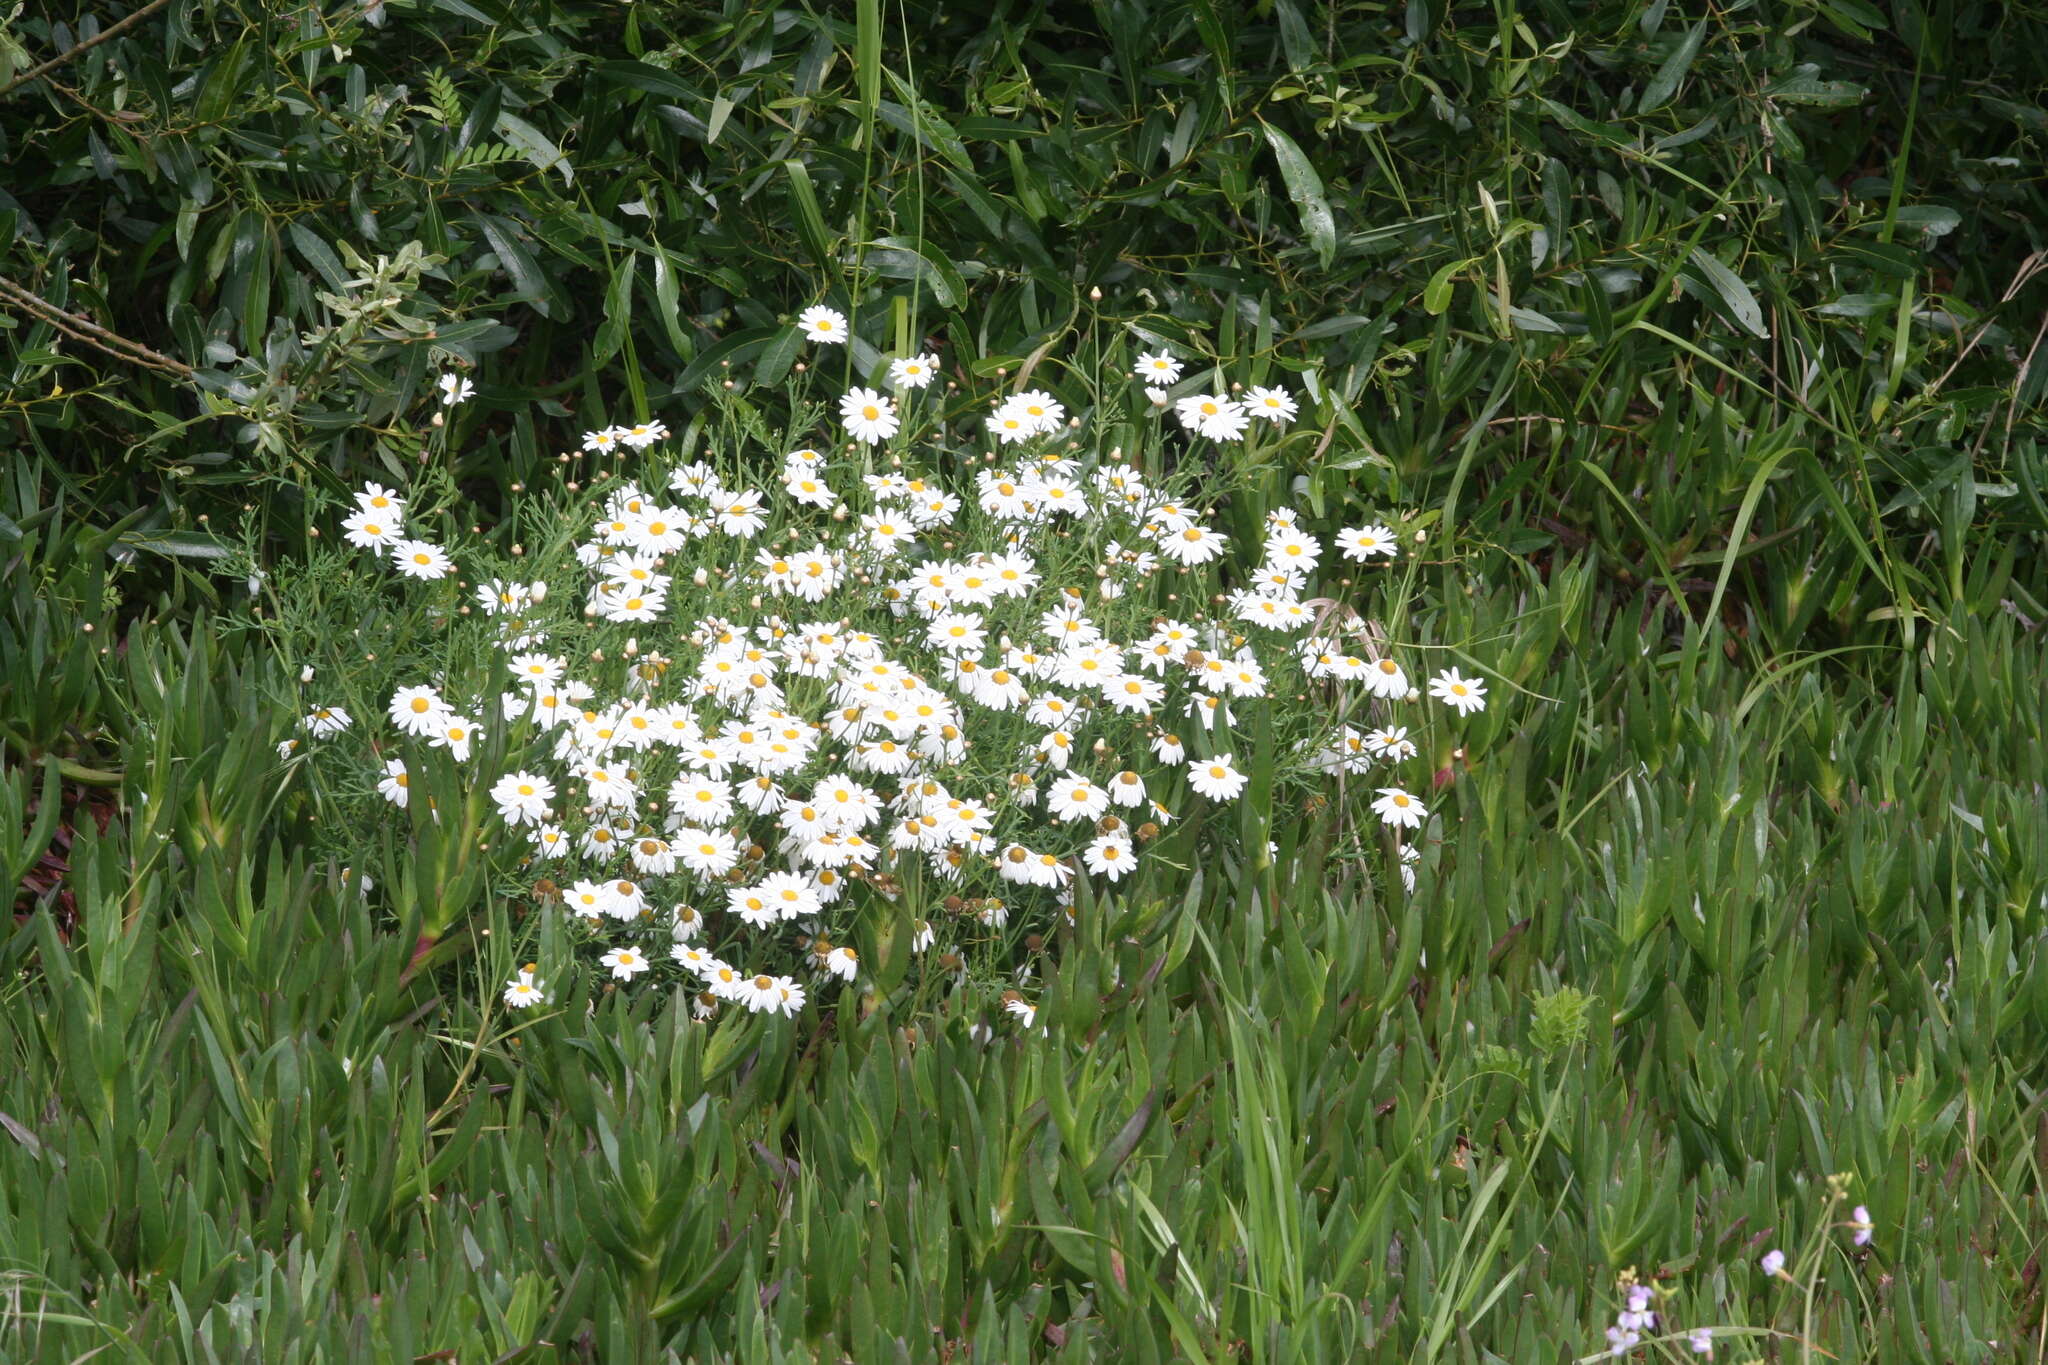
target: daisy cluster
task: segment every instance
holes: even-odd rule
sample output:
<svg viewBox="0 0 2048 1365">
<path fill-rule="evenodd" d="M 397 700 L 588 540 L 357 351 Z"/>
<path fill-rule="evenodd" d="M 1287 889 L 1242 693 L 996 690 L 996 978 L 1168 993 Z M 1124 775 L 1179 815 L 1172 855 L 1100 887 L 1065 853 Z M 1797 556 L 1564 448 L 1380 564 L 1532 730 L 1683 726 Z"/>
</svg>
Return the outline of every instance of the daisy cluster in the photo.
<svg viewBox="0 0 2048 1365">
<path fill-rule="evenodd" d="M 839 469 L 814 448 L 788 452 L 774 481 L 738 485 L 705 461 L 664 463 L 659 422 L 589 433 L 586 449 L 648 451 L 643 477 L 608 486 L 575 550 L 583 584 L 551 600 L 546 582 L 483 581 L 474 598 L 491 625 L 501 677 L 458 697 L 446 681 L 399 687 L 384 709 L 393 732 L 473 769 L 486 727 L 506 727 L 503 771 L 461 775 L 488 791 L 540 895 L 583 923 L 612 978 L 628 983 L 666 959 L 696 984 L 700 1014 L 724 1004 L 794 1015 L 807 1000 L 799 974 L 853 981 L 864 965 L 840 934 L 854 902 L 887 904 L 916 953 L 987 937 L 1033 901 L 1070 914 L 1078 878 L 1108 889 L 1139 871 L 1147 847 L 1194 802 L 1236 802 L 1252 781 L 1230 738 L 1252 708 L 1292 707 L 1291 731 L 1314 725 L 1296 770 L 1358 773 L 1418 755 L 1407 728 L 1329 725 L 1333 696 L 1384 712 L 1420 696 L 1391 656 L 1351 654 L 1306 600 L 1326 547 L 1288 507 L 1266 516 L 1255 557 L 1236 550 L 1214 514 L 1116 458 L 1082 459 L 1048 441 L 1069 419 L 1051 394 L 1030 389 L 1002 399 L 985 421 L 988 440 L 1016 457 L 941 476 Z M 442 551 L 404 536 L 404 500 L 372 484 L 343 523 L 348 543 L 382 555 L 403 577 L 437 579 L 453 570 Z M 1181 420 L 1206 436 L 1257 416 L 1285 424 L 1295 403 L 1282 391 L 1254 389 L 1243 399 L 1203 395 Z M 857 386 L 839 404 L 850 449 L 897 434 L 891 397 Z M 1335 535 L 1337 554 L 1357 565 L 1394 560 L 1400 547 L 1390 527 L 1367 524 Z M 1424 826 L 1424 800 L 1391 784 L 1372 807 L 1397 834 Z M 1430 695 L 1463 715 L 1485 706 L 1484 683 L 1448 670 L 1430 683 Z M 384 799 L 408 807 L 417 753 L 400 746 L 377 780 Z M 896 392 L 930 383 L 938 361 L 921 355 L 893 362 L 888 380 Z M 845 318 L 815 309 L 801 323 L 814 341 L 844 340 Z M 504 992 L 514 1008 L 546 999 L 533 966 Z M 1138 379 L 1172 383 L 1179 364 L 1164 354 L 1140 358 Z M 348 719 L 330 706 L 307 720 L 315 734 L 336 733 Z M 622 649 L 589 651 L 593 630 L 631 632 Z M 1415 851 L 1402 848 L 1402 875 L 1412 883 Z M 1216 592 L 1227 555 L 1235 589 Z"/>
</svg>

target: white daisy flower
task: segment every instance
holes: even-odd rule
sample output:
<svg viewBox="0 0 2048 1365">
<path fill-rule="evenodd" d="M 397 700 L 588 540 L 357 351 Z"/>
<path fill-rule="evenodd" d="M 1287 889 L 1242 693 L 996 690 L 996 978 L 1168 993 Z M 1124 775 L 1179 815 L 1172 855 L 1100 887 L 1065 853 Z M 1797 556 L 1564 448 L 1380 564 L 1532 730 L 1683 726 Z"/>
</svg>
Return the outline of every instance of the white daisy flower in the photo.
<svg viewBox="0 0 2048 1365">
<path fill-rule="evenodd" d="M 339 707 L 319 707 L 307 715 L 304 722 L 314 737 L 324 738 L 347 730 L 354 723 L 346 711 Z"/>
<path fill-rule="evenodd" d="M 1453 707 L 1465 715 L 1486 709 L 1485 683 L 1480 679 L 1462 677 L 1456 669 L 1447 669 L 1434 676 L 1429 685 L 1429 694 L 1438 700 Z"/>
<path fill-rule="evenodd" d="M 1362 740 L 1362 748 L 1368 753 L 1395 761 L 1404 760 L 1413 756 L 1419 751 L 1415 741 L 1409 739 L 1407 727 L 1387 727 L 1367 733 Z"/>
<path fill-rule="evenodd" d="M 848 391 L 840 401 L 840 415 L 849 435 L 863 443 L 874 444 L 895 436 L 901 426 L 892 400 L 872 389 L 857 387 Z"/>
<path fill-rule="evenodd" d="M 1112 882 L 1120 880 L 1136 866 L 1136 856 L 1129 838 L 1119 830 L 1099 837 L 1090 844 L 1083 853 L 1084 864 L 1090 873 L 1103 876 Z"/>
<path fill-rule="evenodd" d="M 1185 428 L 1212 439 L 1227 440 L 1240 438 L 1249 419 L 1242 405 L 1220 394 L 1196 394 L 1180 400 L 1176 405 L 1177 416 Z"/>
<path fill-rule="evenodd" d="M 1066 821 L 1083 820 L 1093 822 L 1109 808 L 1110 794 L 1084 777 L 1070 776 L 1050 785 L 1046 798 L 1047 810 L 1057 818 Z"/>
<path fill-rule="evenodd" d="M 440 548 L 424 541 L 400 539 L 388 547 L 395 568 L 406 577 L 426 581 L 434 581 L 445 577 L 454 570 L 452 562 Z"/>
<path fill-rule="evenodd" d="M 1420 800 L 1401 789 L 1391 787 L 1379 790 L 1377 798 L 1372 804 L 1372 809 L 1389 827 L 1419 828 L 1425 811 Z"/>
<path fill-rule="evenodd" d="M 849 335 L 849 325 L 845 314 L 821 305 L 809 308 L 799 315 L 797 324 L 808 340 L 818 343 L 833 344 L 845 344 Z"/>
<path fill-rule="evenodd" d="M 1248 775 L 1236 770 L 1232 754 L 1223 754 L 1207 759 L 1197 760 L 1190 764 L 1188 770 L 1190 787 L 1199 794 L 1210 799 L 1222 801 L 1234 799 L 1241 794 L 1249 780 Z"/>
<path fill-rule="evenodd" d="M 403 522 L 393 515 L 360 508 L 342 521 L 345 538 L 350 544 L 360 548 L 379 549 L 395 547 L 402 538 Z"/>
<path fill-rule="evenodd" d="M 647 971 L 651 966 L 650 961 L 636 949 L 629 947 L 617 947 L 603 954 L 600 959 L 601 964 L 609 968 L 616 980 L 630 982 L 637 974 Z"/>
<path fill-rule="evenodd" d="M 1158 543 L 1162 555 L 1184 566 L 1197 566 L 1211 562 L 1223 554 L 1228 544 L 1228 536 L 1199 525 L 1192 524 L 1179 531 L 1164 536 Z"/>
<path fill-rule="evenodd" d="M 482 730 L 472 720 L 450 712 L 430 738 L 430 743 L 435 747 L 446 748 L 459 763 L 469 760 L 472 743 L 481 736 Z"/>
<path fill-rule="evenodd" d="M 564 908 L 581 918 L 592 921 L 600 920 L 605 914 L 610 901 L 610 896 L 605 883 L 578 879 L 564 894 Z"/>
<path fill-rule="evenodd" d="M 1375 524 L 1363 527 L 1341 529 L 1335 539 L 1344 559 L 1365 563 L 1376 556 L 1394 558 L 1398 551 L 1398 544 L 1393 532 L 1387 526 Z"/>
<path fill-rule="evenodd" d="M 726 829 L 688 829 L 678 830 L 673 847 L 683 867 L 690 872 L 707 879 L 720 878 L 737 866 L 742 851 L 736 839 Z"/>
<path fill-rule="evenodd" d="M 516 654 L 510 661 L 508 666 L 515 677 L 538 688 L 551 687 L 560 681 L 566 668 L 566 662 L 561 658 L 541 653 Z"/>
<path fill-rule="evenodd" d="M 1164 387 L 1178 381 L 1182 372 L 1182 362 L 1163 350 L 1156 353 L 1140 353 L 1133 368 L 1133 375 L 1151 386 Z"/>
<path fill-rule="evenodd" d="M 670 841 L 650 834 L 629 841 L 627 847 L 634 871 L 644 877 L 666 876 L 674 872 L 677 861 L 676 851 Z"/>
<path fill-rule="evenodd" d="M 618 879 L 605 884 L 609 897 L 604 911 L 613 918 L 625 921 L 637 919 L 646 907 L 645 890 L 638 883 L 625 879 Z"/>
<path fill-rule="evenodd" d="M 405 514 L 405 500 L 396 492 L 372 481 L 354 495 L 360 510 L 378 515 L 394 523 L 402 522 Z"/>
<path fill-rule="evenodd" d="M 1298 414 L 1297 402 L 1283 389 L 1276 387 L 1262 387 L 1254 386 L 1245 393 L 1244 405 L 1250 416 L 1264 418 L 1277 425 L 1291 420 Z"/>
<path fill-rule="evenodd" d="M 544 777 L 523 771 L 515 771 L 504 776 L 491 788 L 490 796 L 497 805 L 500 817 L 513 827 L 528 824 L 539 825 L 547 816 L 550 803 L 556 794 L 554 784 Z"/>
<path fill-rule="evenodd" d="M 514 980 L 508 982 L 503 998 L 506 1005 L 512 1008 L 526 1008 L 545 1001 L 544 982 L 536 979 L 534 966 L 530 964 L 522 969 Z"/>
<path fill-rule="evenodd" d="M 1407 677 L 1401 668 L 1390 658 L 1384 658 L 1370 664 L 1362 675 L 1366 688 L 1372 696 L 1384 700 L 1397 700 L 1405 698 L 1410 688 Z"/>
<path fill-rule="evenodd" d="M 938 359 L 935 355 L 921 354 L 892 361 L 889 371 L 890 383 L 904 388 L 921 389 L 930 385 L 937 374 Z"/>
</svg>

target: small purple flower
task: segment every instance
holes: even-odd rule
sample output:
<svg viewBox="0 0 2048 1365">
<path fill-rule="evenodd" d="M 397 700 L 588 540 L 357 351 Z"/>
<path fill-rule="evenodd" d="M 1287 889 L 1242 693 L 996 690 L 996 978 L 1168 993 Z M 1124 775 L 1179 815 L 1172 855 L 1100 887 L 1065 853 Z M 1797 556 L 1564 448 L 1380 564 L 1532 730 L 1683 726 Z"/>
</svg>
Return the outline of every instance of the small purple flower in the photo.
<svg viewBox="0 0 2048 1365">
<path fill-rule="evenodd" d="M 1693 1353 L 1703 1356 L 1712 1356 L 1712 1330 L 1707 1328 L 1699 1328 L 1691 1331 L 1688 1336 L 1688 1345 Z"/>
<path fill-rule="evenodd" d="M 1783 1273 L 1786 1260 L 1784 1252 L 1778 1249 L 1773 1249 L 1765 1254 L 1760 1260 L 1760 1267 L 1767 1276 L 1778 1276 Z"/>
<path fill-rule="evenodd" d="M 1854 1244 L 1859 1246 L 1866 1245 L 1871 1241 L 1874 1231 L 1874 1225 L 1867 1207 L 1859 1205 L 1854 1208 L 1850 1225 L 1854 1230 Z"/>
</svg>

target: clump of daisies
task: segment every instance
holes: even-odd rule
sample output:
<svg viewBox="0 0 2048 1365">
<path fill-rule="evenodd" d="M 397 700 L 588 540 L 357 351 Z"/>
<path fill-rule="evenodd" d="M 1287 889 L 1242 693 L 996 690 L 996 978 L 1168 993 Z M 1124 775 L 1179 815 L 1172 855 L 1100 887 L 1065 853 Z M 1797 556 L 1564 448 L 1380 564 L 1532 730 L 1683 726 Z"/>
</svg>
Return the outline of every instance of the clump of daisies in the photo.
<svg viewBox="0 0 2048 1365">
<path fill-rule="evenodd" d="M 765 480 L 663 452 L 670 433 L 659 421 L 587 432 L 585 450 L 641 459 L 593 488 L 575 558 L 524 582 L 482 575 L 474 587 L 496 676 L 405 684 L 387 700 L 373 781 L 387 802 L 408 808 L 421 752 L 438 749 L 471 789 L 485 791 L 534 891 L 577 925 L 595 966 L 620 986 L 682 978 L 705 1016 L 727 1006 L 794 1016 L 818 987 L 861 981 L 868 949 L 901 943 L 949 972 L 1018 922 L 1073 912 L 1078 881 L 1112 895 L 1148 867 L 1147 848 L 1194 807 L 1241 801 L 1255 777 L 1246 724 L 1259 709 L 1306 743 L 1275 756 L 1271 783 L 1323 783 L 1331 773 L 1388 773 L 1371 808 L 1396 835 L 1399 872 L 1410 887 L 1427 803 L 1391 774 L 1422 750 L 1397 710 L 1420 699 L 1398 660 L 1313 604 L 1327 545 L 1286 507 L 1266 516 L 1258 545 L 1237 545 L 1190 483 L 1146 476 L 1137 460 L 1085 451 L 1064 402 L 1042 388 L 1000 395 L 978 419 L 969 460 L 936 452 L 930 413 L 911 402 L 939 373 L 937 356 L 902 356 L 836 403 L 842 442 L 788 451 Z M 456 571 L 446 550 L 406 535 L 404 499 L 371 484 L 343 523 L 346 540 L 406 578 L 434 582 Z M 1173 405 L 1189 439 L 1239 440 L 1253 421 L 1288 424 L 1298 405 L 1283 389 L 1216 384 Z M 1336 532 L 1341 560 L 1370 567 L 1399 557 L 1394 530 L 1371 524 Z M 1449 669 L 1428 684 L 1446 714 L 1484 709 L 1485 683 Z M 1160 394 L 1181 378 L 1182 362 L 1162 351 L 1138 357 L 1135 378 Z M 845 343 L 846 317 L 819 306 L 796 324 L 813 343 Z M 506 986 L 505 1004 L 524 1008 L 547 998 L 534 966 Z M 348 729 L 347 713 L 325 706 L 307 724 L 320 737 Z M 495 728 L 502 759 L 479 771 L 483 735 Z M 1012 992 L 1007 1010 L 1029 1028 L 1034 1009 Z M 1382 719 L 1368 731 L 1337 717 Z"/>
</svg>

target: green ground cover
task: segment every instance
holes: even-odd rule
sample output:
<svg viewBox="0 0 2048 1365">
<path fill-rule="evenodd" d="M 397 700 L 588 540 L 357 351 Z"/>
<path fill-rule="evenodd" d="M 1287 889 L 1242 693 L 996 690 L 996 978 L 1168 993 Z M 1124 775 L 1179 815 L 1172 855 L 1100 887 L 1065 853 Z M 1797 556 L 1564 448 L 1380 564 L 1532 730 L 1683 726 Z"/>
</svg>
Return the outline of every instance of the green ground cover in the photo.
<svg viewBox="0 0 2048 1365">
<path fill-rule="evenodd" d="M 1 858 L 17 891 L 0 967 L 0 1360 L 1570 1360 L 1604 1355 L 1633 1283 L 1651 1289 L 1633 1358 L 1738 1360 L 1985 1361 L 2041 1358 L 2048 1111 L 2048 612 L 2042 155 L 2048 14 L 1995 3 L 1005 5 L 992 8 L 398 1 L 301 7 L 179 1 L 0 18 L 0 431 Z M 1292 756 L 1317 688 L 1240 744 L 1253 789 L 1136 878 L 1011 925 L 952 971 L 895 975 L 868 919 L 855 981 L 816 977 L 794 1018 L 729 1009 L 705 1021 L 670 967 L 617 986 L 524 873 L 468 855 L 499 834 L 486 801 L 449 825 L 389 810 L 359 752 L 393 687 L 463 666 L 479 625 L 335 547 L 365 481 L 399 487 L 471 565 L 561 567 L 581 509 L 641 466 L 577 450 L 586 430 L 659 418 L 685 455 L 768 486 L 787 447 L 833 433 L 837 393 L 926 348 L 953 382 L 912 453 L 954 479 L 991 400 L 1028 375 L 1068 406 L 1090 471 L 1113 449 L 1195 485 L 1238 541 L 1287 505 L 1318 535 L 1389 517 L 1412 549 L 1376 579 L 1327 559 L 1316 583 L 1434 670 L 1443 650 L 1490 680 L 1485 712 L 1428 732 L 1410 780 L 1433 810 L 1411 895 L 1364 780 L 1320 779 Z M 1286 386 L 1302 414 L 1254 442 L 1197 446 L 1132 402 L 1128 365 L 1161 345 L 1225 378 Z M 803 348 L 790 324 L 815 303 L 850 316 L 853 345 Z M 319 749 L 301 718 L 343 702 L 363 724 Z M 508 1008 L 505 979 L 535 953 L 548 1001 Z"/>
</svg>

